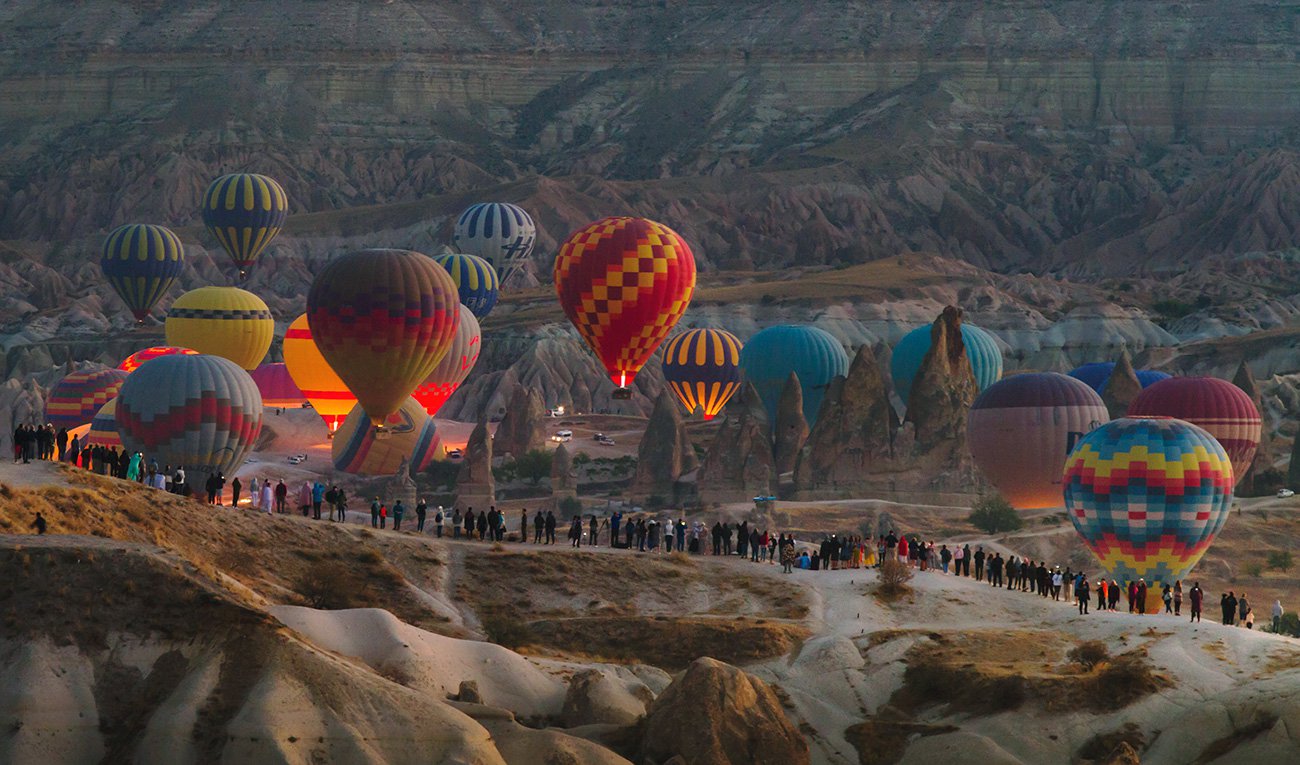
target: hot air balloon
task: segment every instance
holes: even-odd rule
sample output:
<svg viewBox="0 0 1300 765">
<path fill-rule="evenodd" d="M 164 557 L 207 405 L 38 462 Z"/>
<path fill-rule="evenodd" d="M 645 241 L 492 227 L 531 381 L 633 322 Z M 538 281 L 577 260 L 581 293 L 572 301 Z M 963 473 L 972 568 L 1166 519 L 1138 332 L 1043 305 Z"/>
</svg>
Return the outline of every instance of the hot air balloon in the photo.
<svg viewBox="0 0 1300 765">
<path fill-rule="evenodd" d="M 284 363 L 270 363 L 261 365 L 249 374 L 258 388 L 265 407 L 299 407 L 308 401 L 291 376 Z"/>
<path fill-rule="evenodd" d="M 1261 416 L 1250 397 L 1238 387 L 1224 380 L 1208 377 L 1185 377 L 1160 381 L 1143 390 L 1129 406 L 1127 416 L 1165 416 L 1184 420 L 1205 430 L 1215 437 L 1227 452 L 1235 472 L 1235 483 L 1245 476 L 1253 460 L 1262 432 Z"/>
<path fill-rule="evenodd" d="M 450 253 L 435 257 L 434 260 L 446 270 L 457 287 L 461 304 L 469 308 L 476 318 L 482 319 L 488 315 L 497 302 L 500 284 L 498 275 L 490 263 L 481 257 L 458 253 Z"/>
<path fill-rule="evenodd" d="M 105 240 L 101 258 L 101 267 L 107 281 L 112 285 L 139 323 L 143 322 L 159 299 L 168 291 L 185 266 L 183 246 L 178 236 L 163 226 L 144 224 L 127 224 L 114 229 Z"/>
<path fill-rule="evenodd" d="M 163 464 L 185 467 L 191 484 L 202 485 L 204 475 L 219 471 L 231 476 L 243 462 L 261 431 L 263 413 L 261 398 L 256 385 L 246 371 L 227 359 L 209 355 L 170 355 L 151 360 L 131 374 L 121 388 L 115 414 L 119 435 L 128 451 L 139 451 Z"/>
<path fill-rule="evenodd" d="M 172 346 L 154 346 L 131 354 L 120 363 L 117 368 L 127 372 L 132 372 L 148 360 L 162 356 L 178 354 L 189 355 L 198 355 L 198 352 L 187 348 Z"/>
<path fill-rule="evenodd" d="M 931 346 L 931 325 L 926 325 L 913 330 L 903 337 L 892 351 L 891 364 L 891 375 L 896 392 L 906 406 L 909 398 L 912 384 Z M 970 324 L 962 323 L 961 327 L 962 337 L 978 388 L 982 391 L 1000 379 L 1003 371 L 1002 355 L 995 339 L 988 332 Z"/>
<path fill-rule="evenodd" d="M 739 388 L 741 380 L 740 361 L 742 343 L 727 331 L 712 329 L 693 329 L 667 340 L 664 346 L 662 370 L 666 381 L 689 413 L 701 408 L 705 420 L 711 420 Z"/>
<path fill-rule="evenodd" d="M 781 394 L 791 372 L 798 377 L 802 391 L 804 416 L 810 427 L 815 421 L 828 385 L 834 377 L 847 375 L 850 360 L 842 345 L 830 334 L 816 327 L 803 325 L 782 325 L 767 328 L 754 335 L 741 349 L 740 364 L 745 380 L 754 385 L 768 413 L 770 426 L 775 428 L 776 414 Z"/>
<path fill-rule="evenodd" d="M 119 449 L 123 446 L 119 436 L 115 417 L 116 403 L 116 396 L 104 404 L 92 419 L 85 443 L 90 446 L 115 447 Z"/>
<path fill-rule="evenodd" d="M 1064 497 L 1068 514 L 1081 537 L 1113 579 L 1122 584 L 1142 578 L 1151 586 L 1185 579 L 1227 519 L 1232 499 L 1233 470 L 1225 450 L 1213 436 L 1192 424 L 1171 418 L 1125 418 L 1106 423 L 1084 437 L 1067 460 L 1064 473 Z"/>
<path fill-rule="evenodd" d="M 1104 394 L 1107 385 L 1116 365 L 1112 362 L 1094 362 L 1079 366 L 1069 372 L 1069 376 L 1085 382 L 1099 394 Z M 1154 370 L 1135 370 L 1135 374 L 1142 388 L 1146 388 L 1155 383 L 1170 377 L 1167 373 Z"/>
<path fill-rule="evenodd" d="M 431 374 L 411 394 L 430 416 L 434 416 L 470 373 L 478 359 L 481 348 L 481 331 L 477 320 L 470 311 L 460 310 L 459 315 L 459 326 L 451 348 Z"/>
<path fill-rule="evenodd" d="M 503 277 L 508 276 L 511 271 L 527 259 L 533 248 L 536 237 L 536 227 L 531 217 L 521 208 L 511 203 L 476 203 L 462 212 L 455 225 L 453 235 L 453 246 L 460 251 L 484 258 L 497 269 Z"/>
<path fill-rule="evenodd" d="M 334 438 L 331 450 L 334 469 L 353 474 L 366 475 L 394 475 L 406 459 L 412 476 L 424 469 L 434 458 L 440 445 L 435 423 L 422 406 L 411 397 L 395 412 L 384 419 L 385 437 L 377 437 L 366 412 L 358 406 L 348 416 Z"/>
<path fill-rule="evenodd" d="M 227 174 L 213 181 L 204 194 L 202 206 L 203 221 L 209 231 L 230 256 L 243 278 L 265 248 L 280 231 L 287 215 L 289 201 L 283 189 L 275 180 L 262 175 L 246 173 Z"/>
<path fill-rule="evenodd" d="M 315 278 L 307 298 L 307 316 L 313 339 L 323 356 L 356 397 L 377 428 L 399 408 L 418 384 L 427 378 L 447 352 L 458 329 L 459 300 L 455 285 L 446 271 L 423 254 L 403 250 L 377 249 L 348 254 L 330 261 Z"/>
<path fill-rule="evenodd" d="M 322 419 L 332 435 L 357 402 L 356 398 L 325 360 L 314 343 L 305 313 L 296 318 L 287 329 L 284 339 L 283 348 L 286 369 L 307 400 Z"/>
<path fill-rule="evenodd" d="M 971 454 L 979 468 L 1011 505 L 1021 510 L 1063 507 L 1062 472 L 1066 459 L 1078 440 L 1093 429 L 1109 420 L 1107 409 L 1099 395 L 1083 382 L 1058 373 L 1027 373 L 1012 376 L 990 386 L 977 397 L 968 414 L 968 441 Z"/>
<path fill-rule="evenodd" d="M 196 289 L 184 294 L 173 303 L 165 323 L 167 344 L 192 349 L 198 353 L 220 356 L 230 360 L 247 370 L 255 369 L 265 357 L 274 335 L 274 322 L 266 304 L 253 293 L 238 288 L 210 286 Z"/>
<path fill-rule="evenodd" d="M 116 396 L 128 373 L 115 369 L 101 369 L 97 370 L 73 372 L 63 377 L 50 391 L 46 406 L 46 421 L 57 429 L 65 428 L 70 430 L 90 423 L 101 407 Z"/>
<path fill-rule="evenodd" d="M 568 237 L 555 261 L 554 280 L 561 305 L 572 323 L 597 356 L 620 391 L 616 395 L 621 398 L 631 397 L 627 386 L 687 309 L 695 286 L 695 262 L 687 242 L 666 226 L 644 218 L 610 217 L 591 224 Z"/>
</svg>

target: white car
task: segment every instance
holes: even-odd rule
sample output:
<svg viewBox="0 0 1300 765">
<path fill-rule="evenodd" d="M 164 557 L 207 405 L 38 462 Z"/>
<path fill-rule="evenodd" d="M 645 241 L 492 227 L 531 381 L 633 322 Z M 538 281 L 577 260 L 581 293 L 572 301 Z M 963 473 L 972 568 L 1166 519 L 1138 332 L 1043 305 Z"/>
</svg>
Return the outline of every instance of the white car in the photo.
<svg viewBox="0 0 1300 765">
<path fill-rule="evenodd" d="M 573 435 L 571 430 L 559 430 L 551 438 L 552 441 L 558 443 L 563 443 L 571 441 Z"/>
<path fill-rule="evenodd" d="M 1278 490 L 1277 495 L 1278 498 L 1287 498 L 1291 497 L 1295 495 L 1294 491 L 1288 488 L 1283 488 Z"/>
</svg>

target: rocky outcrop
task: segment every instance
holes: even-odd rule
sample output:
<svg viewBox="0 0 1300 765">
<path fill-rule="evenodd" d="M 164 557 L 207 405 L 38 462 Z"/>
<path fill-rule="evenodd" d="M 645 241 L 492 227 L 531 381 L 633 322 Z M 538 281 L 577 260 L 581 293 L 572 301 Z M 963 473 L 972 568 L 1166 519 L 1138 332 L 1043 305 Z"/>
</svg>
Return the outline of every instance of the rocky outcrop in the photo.
<svg viewBox="0 0 1300 765">
<path fill-rule="evenodd" d="M 677 496 L 680 492 L 676 484 L 683 476 L 698 467 L 698 460 L 672 393 L 665 388 L 658 398 L 638 448 L 637 468 L 631 486 L 632 494 L 643 497 L 657 495 L 665 499 Z"/>
<path fill-rule="evenodd" d="M 504 417 L 500 422 L 493 437 L 493 454 L 504 457 L 508 455 L 517 458 L 532 450 L 542 448 L 546 441 L 546 407 L 540 395 L 531 387 L 520 385 L 515 388 Z"/>
<path fill-rule="evenodd" d="M 641 684 L 635 684 L 641 694 L 635 693 L 611 673 L 595 668 L 576 673 L 569 682 L 561 717 L 565 728 L 593 724 L 632 725 L 645 715 L 647 703 L 653 700 L 653 695 L 648 688 Z"/>
<path fill-rule="evenodd" d="M 1136 375 L 1130 355 L 1126 348 L 1121 354 L 1106 384 L 1102 397 L 1112 420 L 1125 416 L 1130 404 L 1141 393 L 1142 387 Z"/>
<path fill-rule="evenodd" d="M 783 388 L 777 407 L 773 444 L 773 457 L 778 475 L 782 476 L 793 471 L 800 451 L 809 435 L 809 427 L 803 414 L 803 400 L 801 384 L 795 373 L 791 372 Z"/>
<path fill-rule="evenodd" d="M 814 492 L 842 492 L 862 488 L 871 482 L 871 477 L 893 468 L 893 445 L 898 422 L 889 399 L 882 369 L 868 344 L 859 348 L 846 378 L 832 380 L 817 420 L 799 457 L 795 472 L 795 489 L 802 494 Z"/>
<path fill-rule="evenodd" d="M 1271 480 L 1276 481 L 1277 473 L 1265 477 L 1260 474 L 1271 471 L 1275 459 L 1269 432 L 1263 432 L 1251 464 L 1245 475 L 1238 480 L 1235 491 L 1239 496 L 1251 496 L 1259 492 L 1268 493 L 1276 488 L 1267 484 Z M 1265 410 L 1260 389 L 1248 364 L 1243 360 L 1239 365 L 1232 382 L 1249 396 L 1258 411 L 1262 414 Z"/>
<path fill-rule="evenodd" d="M 464 451 L 463 463 L 457 477 L 456 492 L 456 503 L 461 507 L 477 507 L 481 513 L 495 502 L 495 480 L 492 472 L 493 460 L 493 445 L 486 420 L 480 420 L 469 438 Z"/>
<path fill-rule="evenodd" d="M 912 387 L 906 419 L 914 428 L 914 456 L 934 454 L 947 457 L 947 461 L 965 460 L 967 414 L 978 391 L 961 333 L 962 310 L 949 305 L 931 327 L 931 346 L 923 360 Z"/>
<path fill-rule="evenodd" d="M 724 419 L 707 451 L 697 484 L 700 498 L 705 501 L 731 501 L 743 496 L 766 495 L 772 492 L 777 475 L 770 438 L 770 430 L 765 408 L 753 384 L 746 383 L 738 396 L 734 397 L 726 406 Z"/>
<path fill-rule="evenodd" d="M 678 756 L 688 765 L 801 765 L 810 762 L 809 748 L 803 737 L 787 717 L 777 696 L 767 684 L 735 667 L 709 658 L 701 658 L 693 662 L 650 706 L 642 730 L 643 737 L 639 750 L 641 760 L 659 764 Z"/>
<path fill-rule="evenodd" d="M 567 447 L 562 443 L 557 446 L 553 454 L 550 479 L 552 500 L 557 503 L 562 499 L 576 497 L 577 489 L 577 480 L 574 468 L 572 455 Z"/>
</svg>

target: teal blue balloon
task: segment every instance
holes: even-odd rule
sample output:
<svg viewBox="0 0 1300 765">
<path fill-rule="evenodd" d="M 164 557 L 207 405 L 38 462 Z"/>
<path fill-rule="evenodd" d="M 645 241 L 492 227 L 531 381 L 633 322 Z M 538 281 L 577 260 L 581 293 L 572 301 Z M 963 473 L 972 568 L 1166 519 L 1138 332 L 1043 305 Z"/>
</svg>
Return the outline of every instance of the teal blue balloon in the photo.
<svg viewBox="0 0 1300 765">
<path fill-rule="evenodd" d="M 804 417 L 810 426 L 815 422 L 828 385 L 834 377 L 847 375 L 849 358 L 841 343 L 828 333 L 816 327 L 801 325 L 783 325 L 768 328 L 754 335 L 741 349 L 740 366 L 746 380 L 755 387 L 767 411 L 771 427 L 775 426 L 776 412 L 782 391 L 791 372 L 796 374 L 802 388 Z"/>
<path fill-rule="evenodd" d="M 925 325 L 906 334 L 893 349 L 891 361 L 891 375 L 895 390 L 906 406 L 913 382 L 931 345 L 931 325 Z M 1001 379 L 1003 371 L 1003 359 L 996 341 L 990 333 L 972 325 L 961 324 L 962 339 L 980 392 Z"/>
</svg>

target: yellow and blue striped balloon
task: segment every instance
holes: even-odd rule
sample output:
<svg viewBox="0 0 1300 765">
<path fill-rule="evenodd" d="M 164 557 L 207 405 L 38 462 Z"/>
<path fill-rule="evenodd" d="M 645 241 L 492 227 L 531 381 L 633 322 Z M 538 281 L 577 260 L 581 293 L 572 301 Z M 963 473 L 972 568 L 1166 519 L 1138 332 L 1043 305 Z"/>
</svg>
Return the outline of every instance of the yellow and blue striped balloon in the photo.
<svg viewBox="0 0 1300 765">
<path fill-rule="evenodd" d="M 672 338 L 663 346 L 663 374 L 670 387 L 688 411 L 702 410 L 705 421 L 712 419 L 741 386 L 740 357 L 742 345 L 737 337 L 726 331 L 714 329 L 693 329 Z"/>
<path fill-rule="evenodd" d="M 489 262 L 478 256 L 461 253 L 448 253 L 434 258 L 451 276 L 458 290 L 460 302 L 465 306 L 479 319 L 486 317 L 497 303 L 500 284 L 498 274 Z"/>
<path fill-rule="evenodd" d="M 105 277 L 121 297 L 138 322 L 142 322 L 157 302 L 170 288 L 184 267 L 183 245 L 177 235 L 163 226 L 144 224 L 127 224 L 114 229 L 105 240 L 101 260 L 101 267 Z"/>
<path fill-rule="evenodd" d="M 287 194 L 276 181 L 266 176 L 249 173 L 226 174 L 212 182 L 203 196 L 202 215 L 205 225 L 238 267 L 242 278 L 261 253 L 282 228 L 288 212 Z"/>
</svg>

